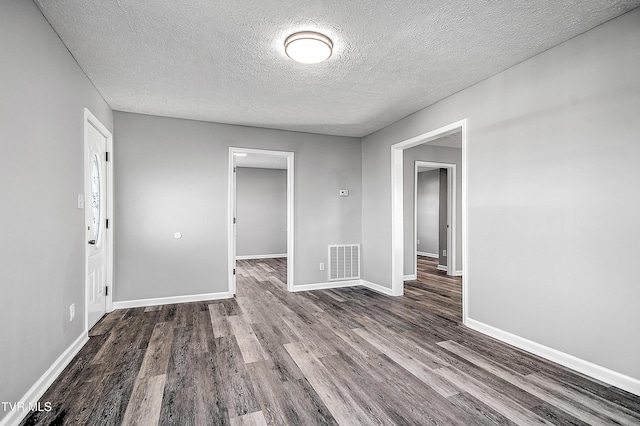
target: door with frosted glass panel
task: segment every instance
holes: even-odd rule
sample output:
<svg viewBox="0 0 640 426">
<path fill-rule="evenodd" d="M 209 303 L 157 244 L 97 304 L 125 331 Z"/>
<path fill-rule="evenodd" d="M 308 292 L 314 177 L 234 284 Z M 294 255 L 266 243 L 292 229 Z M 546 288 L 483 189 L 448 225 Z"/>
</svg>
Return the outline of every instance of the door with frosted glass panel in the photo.
<svg viewBox="0 0 640 426">
<path fill-rule="evenodd" d="M 86 288 L 88 329 L 92 327 L 105 313 L 106 307 L 106 296 L 105 291 L 106 284 L 107 256 L 106 219 L 105 215 L 107 206 L 106 175 L 106 138 L 100 131 L 89 123 L 86 136 L 85 165 L 85 222 L 87 250 L 87 267 Z"/>
</svg>

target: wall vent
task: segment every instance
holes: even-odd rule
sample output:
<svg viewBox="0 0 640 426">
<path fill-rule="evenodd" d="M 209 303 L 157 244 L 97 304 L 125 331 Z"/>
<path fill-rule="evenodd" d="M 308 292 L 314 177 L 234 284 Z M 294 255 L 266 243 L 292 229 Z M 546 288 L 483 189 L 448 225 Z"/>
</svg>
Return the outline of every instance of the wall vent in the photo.
<svg viewBox="0 0 640 426">
<path fill-rule="evenodd" d="M 328 281 L 344 280 L 360 279 L 360 245 L 356 244 L 349 245 L 329 245 L 329 263 L 328 268 L 329 276 Z"/>
</svg>

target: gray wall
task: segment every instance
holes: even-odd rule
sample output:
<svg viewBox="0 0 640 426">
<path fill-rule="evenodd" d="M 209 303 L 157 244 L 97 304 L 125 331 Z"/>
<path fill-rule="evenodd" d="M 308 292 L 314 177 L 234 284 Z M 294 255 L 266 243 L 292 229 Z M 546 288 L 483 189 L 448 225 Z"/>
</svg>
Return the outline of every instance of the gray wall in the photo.
<svg viewBox="0 0 640 426">
<path fill-rule="evenodd" d="M 33 3 L 22 0 L 3 0 L 0 4 L 0 159 L 0 194 L 2 201 L 0 212 L 1 241 L 0 246 L 0 271 L 2 293 L 0 308 L 0 401 L 18 401 L 51 365 L 84 330 L 84 215 L 76 206 L 77 194 L 83 193 L 83 108 L 88 107 L 108 128 L 112 129 L 112 113 Z M 69 322 L 69 306 L 75 302 L 76 315 L 74 322 Z M 0 406 L 0 419 L 6 415 Z"/>
<path fill-rule="evenodd" d="M 287 252 L 287 216 L 286 212 L 287 200 L 287 170 L 237 167 L 236 180 L 236 215 L 237 219 L 236 256 L 283 254 Z"/>
<path fill-rule="evenodd" d="M 468 121 L 468 264 L 465 268 L 471 318 L 640 380 L 640 342 L 636 337 L 640 320 L 640 287 L 632 267 L 640 256 L 640 192 L 635 189 L 640 181 L 640 119 L 640 9 L 636 9 L 410 116 L 363 139 L 363 225 L 364 279 L 391 287 L 391 258 L 390 145 L 467 117 Z M 596 173 L 603 167 L 610 167 L 614 173 Z M 617 220 L 611 224 L 612 210 Z"/>
<path fill-rule="evenodd" d="M 414 211 L 415 161 L 425 161 L 456 164 L 457 201 L 456 220 L 457 231 L 456 238 L 456 270 L 462 271 L 462 210 L 461 206 L 462 198 L 462 153 L 461 149 L 424 144 L 404 150 L 403 155 L 404 190 L 403 194 L 404 208 L 404 275 L 413 274 L 415 270 L 416 250 L 413 243 L 414 233 L 414 221 L 413 217 Z M 363 159 L 366 152 L 370 149 L 368 141 L 370 137 L 366 137 L 363 142 Z M 369 175 L 368 167 L 363 167 L 363 187 Z M 377 231 L 375 236 L 363 234 L 367 239 L 380 239 L 382 232 Z M 363 224 L 370 212 L 363 206 Z M 390 269 L 389 278 L 385 281 L 385 286 L 390 286 Z M 369 281 L 383 285 L 381 281 L 375 281 L 365 278 Z M 390 266 L 390 258 L 384 261 Z M 368 260 L 363 257 L 363 266 Z M 390 228 L 390 224 L 386 224 L 385 228 Z M 390 192 L 388 202 L 390 206 Z M 377 198 L 382 199 L 379 193 Z M 390 220 L 390 207 L 389 208 L 389 222 Z M 363 248 L 363 253 L 368 249 Z M 389 182 L 385 185 L 389 188 Z M 387 171 L 391 170 L 387 166 Z"/>
<path fill-rule="evenodd" d="M 119 112 L 114 112 L 115 127 L 116 246 L 114 301 L 120 301 L 227 291 L 227 238 L 228 158 L 230 146 L 288 151 L 295 152 L 295 285 L 326 282 L 326 271 L 319 271 L 319 263 L 327 261 L 327 244 L 358 243 L 361 239 L 361 147 L 359 139 L 227 125 Z M 339 189 L 350 189 L 350 197 L 339 198 Z M 177 241 L 173 236 L 175 232 L 182 232 L 183 238 Z"/>
<path fill-rule="evenodd" d="M 439 246 L 439 170 L 432 170 L 418 173 L 417 184 L 417 238 L 420 242 L 417 246 L 418 251 L 437 255 Z"/>
</svg>

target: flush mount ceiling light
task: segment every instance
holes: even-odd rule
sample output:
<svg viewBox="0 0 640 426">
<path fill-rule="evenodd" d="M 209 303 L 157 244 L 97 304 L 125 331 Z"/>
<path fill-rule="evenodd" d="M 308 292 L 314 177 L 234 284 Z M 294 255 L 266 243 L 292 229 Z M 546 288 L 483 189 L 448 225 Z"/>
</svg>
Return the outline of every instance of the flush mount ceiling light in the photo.
<svg viewBox="0 0 640 426">
<path fill-rule="evenodd" d="M 329 58 L 332 53 L 333 44 L 329 38 L 319 33 L 313 32 L 305 31 L 292 34 L 285 40 L 285 52 L 290 58 L 298 62 L 306 64 L 310 64 L 322 62 Z"/>
</svg>

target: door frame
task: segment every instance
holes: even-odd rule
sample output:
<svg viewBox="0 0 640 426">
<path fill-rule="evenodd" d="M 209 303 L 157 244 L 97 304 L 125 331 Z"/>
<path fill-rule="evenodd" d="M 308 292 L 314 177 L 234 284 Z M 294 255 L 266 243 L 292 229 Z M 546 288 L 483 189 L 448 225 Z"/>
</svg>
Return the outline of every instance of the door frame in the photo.
<svg viewBox="0 0 640 426">
<path fill-rule="evenodd" d="M 456 251 L 456 229 L 457 225 L 456 208 L 456 164 L 416 160 L 414 168 L 414 222 L 413 245 L 417 255 L 417 193 L 418 167 L 430 167 L 442 169 L 447 169 L 447 248 L 448 252 L 447 257 L 447 275 L 454 276 L 456 269 L 455 270 L 457 252 Z M 417 280 L 417 260 L 414 263 L 414 275 Z"/>
<path fill-rule="evenodd" d="M 469 269 L 467 243 L 468 230 L 467 175 L 467 152 L 468 130 L 467 120 L 466 118 L 439 128 L 391 145 L 391 195 L 392 199 L 391 224 L 391 269 L 392 295 L 397 296 L 404 295 L 404 285 L 403 273 L 404 265 L 404 244 L 403 189 L 404 185 L 403 172 L 403 151 L 407 149 L 439 138 L 457 132 L 461 132 L 462 142 L 462 267 L 463 274 L 462 279 L 462 320 L 465 325 L 468 319 L 468 305 Z"/>
<path fill-rule="evenodd" d="M 105 228 L 105 249 L 107 258 L 106 265 L 105 283 L 109 289 L 108 293 L 105 297 L 105 313 L 113 311 L 114 269 L 114 246 L 113 242 L 114 230 L 114 204 L 113 165 L 114 161 L 113 154 L 113 135 L 89 109 L 84 108 L 83 133 L 83 198 L 87 192 L 86 183 L 86 172 L 85 167 L 89 167 L 86 163 L 88 144 L 88 134 L 89 126 L 92 126 L 106 138 L 105 151 L 109 153 L 109 161 L 107 161 L 105 166 L 106 174 L 105 178 L 107 203 L 105 208 L 106 214 L 105 220 L 109 219 L 109 228 Z M 88 200 L 85 199 L 83 214 L 83 240 L 85 249 L 84 288 L 84 323 L 85 331 L 89 332 L 88 317 L 88 282 L 87 278 L 88 272 L 89 247 L 86 243 L 85 220 L 85 211 Z"/>
<path fill-rule="evenodd" d="M 234 214 L 236 202 L 236 183 L 234 173 L 236 153 L 255 154 L 276 157 L 285 158 L 287 162 L 287 204 L 286 208 L 287 216 L 287 290 L 292 293 L 294 285 L 294 244 L 295 240 L 294 209 L 294 152 L 234 147 L 229 147 L 228 192 L 228 291 L 232 298 L 236 293 L 236 282 L 234 273 L 236 257 L 236 240 L 234 218 Z"/>
</svg>

